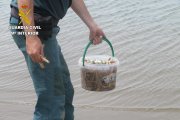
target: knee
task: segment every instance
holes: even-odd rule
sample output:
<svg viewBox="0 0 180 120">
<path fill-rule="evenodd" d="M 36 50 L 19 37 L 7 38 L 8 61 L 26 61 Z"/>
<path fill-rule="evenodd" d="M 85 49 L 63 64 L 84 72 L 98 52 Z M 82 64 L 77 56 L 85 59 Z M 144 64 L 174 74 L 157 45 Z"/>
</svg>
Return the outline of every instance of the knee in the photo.
<svg viewBox="0 0 180 120">
<path fill-rule="evenodd" d="M 43 111 L 48 111 L 50 109 L 52 101 L 52 97 L 51 96 L 47 94 L 48 93 L 43 91 L 42 93 L 42 91 L 38 93 L 37 98 L 36 109 L 40 110 L 40 112 L 43 108 L 45 110 Z"/>
<path fill-rule="evenodd" d="M 43 88 L 45 89 L 40 89 L 36 90 L 38 99 L 44 99 L 48 101 L 53 97 L 52 91 L 48 91 L 50 90 Z"/>
</svg>

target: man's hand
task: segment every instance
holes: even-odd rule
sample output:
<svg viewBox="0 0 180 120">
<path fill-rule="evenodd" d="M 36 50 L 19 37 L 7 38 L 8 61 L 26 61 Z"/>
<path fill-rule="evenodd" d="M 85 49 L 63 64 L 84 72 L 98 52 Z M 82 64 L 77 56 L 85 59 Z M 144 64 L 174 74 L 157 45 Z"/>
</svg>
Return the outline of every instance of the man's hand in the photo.
<svg viewBox="0 0 180 120">
<path fill-rule="evenodd" d="M 102 37 L 105 36 L 105 35 L 102 29 L 97 26 L 98 25 L 92 25 L 94 26 L 90 27 L 90 35 L 89 36 L 90 40 L 92 40 L 94 45 L 96 45 L 102 42 Z"/>
<path fill-rule="evenodd" d="M 43 46 L 41 42 L 41 41 L 38 36 L 28 35 L 26 35 L 26 50 L 28 54 L 31 58 L 33 61 L 39 63 L 44 61 L 42 59 L 43 55 Z M 34 1 L 32 0 L 17 0 L 18 4 L 18 9 L 21 10 L 22 13 L 26 13 L 26 19 L 30 22 L 25 21 L 25 19 L 22 19 L 23 26 L 32 26 L 36 25 L 34 23 Z M 35 32 L 34 30 L 30 29 L 26 29 L 23 31 L 28 32 Z M 25 5 L 27 6 L 27 9 L 22 9 L 22 6 Z"/>
<path fill-rule="evenodd" d="M 26 50 L 28 54 L 34 62 L 40 63 L 43 62 L 42 57 L 43 56 L 44 56 L 43 50 L 43 46 L 41 42 L 41 41 L 38 36 L 27 36 L 26 39 Z"/>
</svg>

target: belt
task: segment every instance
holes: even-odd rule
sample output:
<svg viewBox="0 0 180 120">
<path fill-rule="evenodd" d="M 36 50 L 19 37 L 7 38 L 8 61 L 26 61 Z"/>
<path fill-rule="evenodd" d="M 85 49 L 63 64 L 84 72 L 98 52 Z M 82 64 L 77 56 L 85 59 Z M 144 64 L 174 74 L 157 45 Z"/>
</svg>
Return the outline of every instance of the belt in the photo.
<svg viewBox="0 0 180 120">
<path fill-rule="evenodd" d="M 20 20 L 19 12 L 17 8 L 13 7 L 11 7 L 11 17 L 13 17 L 19 20 Z M 53 26 L 57 26 L 57 25 L 59 21 L 60 20 L 58 20 L 54 18 L 53 18 L 51 15 L 52 19 L 52 22 Z M 43 16 L 39 14 L 38 15 L 39 15 L 43 17 L 45 20 L 46 18 L 47 17 L 47 18 L 50 17 L 50 16 Z M 35 12 L 34 17 L 35 18 L 37 17 L 35 15 L 37 15 L 37 12 L 36 14 Z M 35 21 L 35 23 L 36 23 L 36 22 Z"/>
</svg>

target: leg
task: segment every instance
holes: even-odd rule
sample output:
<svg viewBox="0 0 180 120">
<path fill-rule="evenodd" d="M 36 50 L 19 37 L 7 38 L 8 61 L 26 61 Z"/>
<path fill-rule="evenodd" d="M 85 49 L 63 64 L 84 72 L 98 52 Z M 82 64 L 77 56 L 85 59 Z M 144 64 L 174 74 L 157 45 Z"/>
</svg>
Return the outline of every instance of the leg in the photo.
<svg viewBox="0 0 180 120">
<path fill-rule="evenodd" d="M 43 70 L 38 66 L 40 72 L 39 73 L 43 71 L 43 73 L 41 74 L 36 74 L 38 78 L 39 77 L 40 77 L 38 81 L 35 82 L 40 82 L 40 83 L 35 84 L 35 88 L 37 92 L 38 98 L 38 99 L 35 111 L 35 116 L 39 116 L 39 113 L 37 112 L 39 108 L 48 107 L 40 110 L 47 110 L 46 112 L 42 111 L 42 114 L 43 112 L 45 117 L 49 113 L 48 120 L 64 120 L 65 112 L 64 106 L 65 104 L 65 93 L 63 81 L 63 67 L 59 59 L 59 53 L 58 44 L 56 39 L 55 36 L 51 36 L 53 37 L 46 41 L 44 41 L 45 46 L 44 49 L 45 56 L 50 60 L 50 64 L 46 64 L 45 67 L 45 69 Z M 41 84 L 40 80 L 43 76 L 44 80 Z M 41 119 L 35 118 L 35 120 L 44 120 L 44 118 Z M 38 71 L 37 67 L 34 72 L 37 73 L 37 69 Z M 42 86 L 45 81 L 45 86 L 40 87 Z M 33 70 L 32 73 L 33 75 Z"/>
<path fill-rule="evenodd" d="M 63 79 L 65 90 L 65 120 L 74 120 L 74 114 L 73 116 L 74 111 L 74 107 L 72 103 L 73 102 L 74 90 L 73 86 L 71 82 L 70 75 L 67 64 L 66 63 L 62 53 L 61 54 L 61 49 L 59 45 L 59 52 L 60 50 L 59 55 L 60 61 L 62 65 L 63 69 Z"/>
<path fill-rule="evenodd" d="M 23 36 L 13 35 L 14 40 L 19 48 L 22 52 L 25 58 L 29 71 L 30 74 L 32 78 L 34 86 L 37 96 L 37 101 L 34 114 L 34 120 L 64 120 L 65 114 L 65 107 L 64 109 L 65 103 L 65 92 L 64 88 L 62 67 L 59 58 L 59 49 L 56 38 L 55 37 L 55 33 L 53 33 L 53 37 L 48 40 L 44 42 L 45 46 L 45 56 L 49 59 L 51 63 L 50 64 L 46 64 L 46 68 L 45 69 L 41 69 L 39 65 L 39 64 L 33 62 L 27 54 L 26 50 L 25 41 L 25 37 Z M 54 32 L 58 32 L 58 31 L 57 27 L 54 31 Z M 14 21 L 9 21 L 12 22 L 16 22 Z"/>
</svg>

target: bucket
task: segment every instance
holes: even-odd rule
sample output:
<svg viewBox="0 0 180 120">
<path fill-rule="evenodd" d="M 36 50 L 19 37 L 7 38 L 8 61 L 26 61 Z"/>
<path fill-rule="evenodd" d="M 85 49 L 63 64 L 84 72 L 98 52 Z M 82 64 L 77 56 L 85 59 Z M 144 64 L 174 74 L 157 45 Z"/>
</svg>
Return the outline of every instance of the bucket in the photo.
<svg viewBox="0 0 180 120">
<path fill-rule="evenodd" d="M 84 90 L 95 91 L 107 91 L 112 90 L 114 89 L 116 85 L 116 81 L 117 67 L 119 64 L 119 62 L 117 58 L 115 58 L 114 54 L 114 50 L 110 41 L 105 37 L 102 39 L 108 43 L 110 47 L 112 52 L 112 56 L 106 55 L 94 55 L 86 56 L 87 51 L 90 46 L 92 43 L 92 41 L 91 40 L 85 48 L 83 56 L 79 60 L 79 64 L 81 71 L 81 82 L 82 88 L 86 89 Z"/>
</svg>

